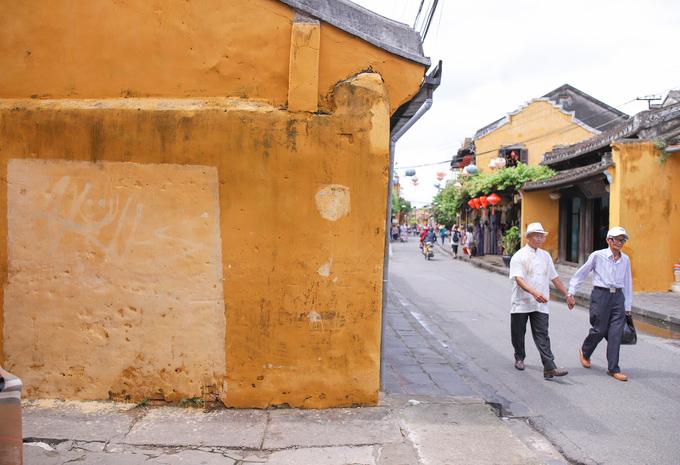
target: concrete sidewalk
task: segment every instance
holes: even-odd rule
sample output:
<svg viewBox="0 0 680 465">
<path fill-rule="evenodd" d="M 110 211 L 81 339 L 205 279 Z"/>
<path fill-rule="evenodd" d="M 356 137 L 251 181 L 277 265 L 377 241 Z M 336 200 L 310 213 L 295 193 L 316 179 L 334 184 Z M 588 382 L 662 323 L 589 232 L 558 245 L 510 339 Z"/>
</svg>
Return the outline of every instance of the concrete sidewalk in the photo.
<svg viewBox="0 0 680 465">
<path fill-rule="evenodd" d="M 411 399 L 406 397 L 384 397 L 379 407 L 320 410 L 234 410 L 222 409 L 206 412 L 197 409 L 174 407 L 144 407 L 106 402 L 74 402 L 48 401 L 28 402 L 24 409 L 25 449 L 24 463 L 28 465 L 53 465 L 75 462 L 91 465 L 183 464 L 228 465 L 255 463 L 274 465 L 367 465 L 524 464 L 564 463 L 560 461 L 546 462 L 521 442 L 486 403 L 477 398 L 445 397 Z"/>
<path fill-rule="evenodd" d="M 680 293 L 664 292 L 666 293 L 634 293 L 632 311 L 637 319 L 673 333 L 680 333 Z M 500 256 L 496 255 L 485 255 L 485 256 L 469 258 L 461 256 L 461 259 L 467 261 L 480 268 L 507 276 L 509 271 L 504 265 Z M 588 308 L 590 304 L 590 294 L 592 290 L 592 281 L 590 275 L 587 280 L 582 284 L 575 297 L 578 305 Z M 570 266 L 557 264 L 556 268 L 563 282 L 568 286 L 570 280 L 577 268 Z M 438 243 L 438 250 L 442 251 L 453 258 L 452 248 Z M 550 297 L 557 300 L 564 300 L 563 296 L 555 291 Z"/>
</svg>

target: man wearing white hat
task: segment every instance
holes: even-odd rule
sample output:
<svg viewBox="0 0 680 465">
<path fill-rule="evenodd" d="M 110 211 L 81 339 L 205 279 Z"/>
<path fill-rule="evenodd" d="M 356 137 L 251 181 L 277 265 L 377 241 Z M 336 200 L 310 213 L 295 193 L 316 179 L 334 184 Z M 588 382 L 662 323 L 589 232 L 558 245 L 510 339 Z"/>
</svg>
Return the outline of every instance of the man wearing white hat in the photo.
<svg viewBox="0 0 680 465">
<path fill-rule="evenodd" d="M 573 296 L 580 285 L 588 274 L 593 271 L 593 290 L 591 294 L 590 313 L 591 328 L 579 351 L 579 358 L 583 367 L 590 368 L 591 364 L 590 357 L 603 337 L 607 337 L 607 350 L 608 374 L 620 381 L 627 381 L 627 376 L 621 372 L 619 365 L 619 352 L 624 329 L 626 313 L 630 313 L 632 304 L 632 277 L 630 261 L 627 255 L 620 250 L 628 239 L 628 235 L 623 227 L 614 227 L 608 231 L 607 238 L 608 248 L 596 251 L 591 254 L 586 262 L 573 276 L 570 282 L 568 299 L 573 300 Z"/>
<path fill-rule="evenodd" d="M 510 264 L 510 277 L 513 281 L 513 287 L 511 301 L 511 332 L 512 342 L 515 352 L 515 369 L 524 370 L 526 323 L 530 322 L 533 339 L 539 352 L 544 369 L 544 378 L 548 379 L 557 376 L 563 376 L 568 373 L 566 369 L 557 368 L 550 346 L 549 331 L 549 309 L 548 305 L 551 281 L 566 297 L 568 291 L 557 274 L 550 254 L 541 248 L 548 232 L 544 230 L 540 223 L 530 223 L 526 231 L 526 246 L 513 255 Z M 569 308 L 573 309 L 573 301 L 568 301 Z"/>
</svg>

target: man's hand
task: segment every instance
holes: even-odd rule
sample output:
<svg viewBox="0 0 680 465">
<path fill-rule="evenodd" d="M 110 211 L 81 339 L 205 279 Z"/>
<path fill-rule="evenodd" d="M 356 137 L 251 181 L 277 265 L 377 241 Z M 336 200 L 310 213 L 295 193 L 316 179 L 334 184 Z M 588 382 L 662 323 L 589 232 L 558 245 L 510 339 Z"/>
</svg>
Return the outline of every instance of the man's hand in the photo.
<svg viewBox="0 0 680 465">
<path fill-rule="evenodd" d="M 567 303 L 569 309 L 572 310 L 574 307 L 576 302 L 574 296 L 570 294 L 568 294 L 566 299 L 566 303 Z"/>
<path fill-rule="evenodd" d="M 543 294 L 537 292 L 533 294 L 533 296 L 537 302 L 542 303 L 547 303 L 548 301 L 544 295 L 543 297 Z"/>
</svg>

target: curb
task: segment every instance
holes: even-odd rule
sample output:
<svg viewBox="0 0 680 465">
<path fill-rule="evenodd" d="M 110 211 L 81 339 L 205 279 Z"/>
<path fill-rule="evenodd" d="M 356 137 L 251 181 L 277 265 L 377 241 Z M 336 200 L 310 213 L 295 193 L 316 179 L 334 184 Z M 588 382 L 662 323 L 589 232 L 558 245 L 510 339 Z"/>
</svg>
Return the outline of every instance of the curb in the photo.
<svg viewBox="0 0 680 465">
<path fill-rule="evenodd" d="M 674 332 L 680 332 L 680 319 L 672 315 L 668 315 L 640 307 L 634 304 L 631 309 L 632 314 L 639 318 L 642 321 L 653 325 L 660 328 Z M 508 276 L 509 270 L 503 266 L 503 268 L 465 257 L 458 257 L 462 260 L 472 264 L 473 266 L 502 275 Z M 575 296 L 576 304 L 587 309 L 590 307 L 590 295 L 583 292 L 577 292 Z M 555 292 L 551 292 L 550 300 L 565 302 L 564 296 Z M 453 257 L 452 250 L 437 243 L 438 247 L 445 253 Z M 551 283 L 551 291 L 554 290 Z"/>
</svg>

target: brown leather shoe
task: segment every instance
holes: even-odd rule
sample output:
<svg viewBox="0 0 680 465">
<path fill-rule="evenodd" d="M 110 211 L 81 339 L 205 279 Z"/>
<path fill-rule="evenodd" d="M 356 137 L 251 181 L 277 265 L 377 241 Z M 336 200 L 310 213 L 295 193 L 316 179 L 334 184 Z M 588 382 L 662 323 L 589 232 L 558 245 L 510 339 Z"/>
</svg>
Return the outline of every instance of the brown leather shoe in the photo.
<svg viewBox="0 0 680 465">
<path fill-rule="evenodd" d="M 554 377 L 555 376 L 564 376 L 568 374 L 568 372 L 566 369 L 556 368 L 555 369 L 549 370 L 544 370 L 544 379 L 549 379 Z"/>
<path fill-rule="evenodd" d="M 626 375 L 620 372 L 612 372 L 608 371 L 607 373 L 615 379 L 621 381 L 627 381 L 628 379 Z"/>
<path fill-rule="evenodd" d="M 583 355 L 582 350 L 583 349 L 579 348 L 579 358 L 581 365 L 585 368 L 589 368 L 591 367 L 591 363 L 590 360 Z"/>
<path fill-rule="evenodd" d="M 523 371 L 525 368 L 523 360 L 516 360 L 514 367 L 518 370 Z"/>
</svg>

